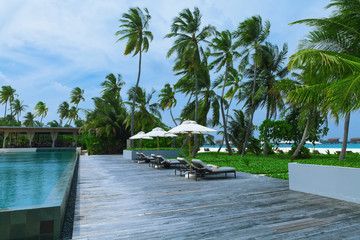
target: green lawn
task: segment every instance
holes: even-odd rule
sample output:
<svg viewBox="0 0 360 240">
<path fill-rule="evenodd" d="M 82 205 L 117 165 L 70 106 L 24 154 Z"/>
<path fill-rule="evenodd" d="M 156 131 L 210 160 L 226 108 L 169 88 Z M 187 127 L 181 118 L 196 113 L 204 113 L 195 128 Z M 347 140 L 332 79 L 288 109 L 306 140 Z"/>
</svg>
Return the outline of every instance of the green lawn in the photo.
<svg viewBox="0 0 360 240">
<path fill-rule="evenodd" d="M 232 156 L 230 156 L 226 153 L 198 153 L 195 158 L 199 159 L 208 164 L 213 164 L 221 167 L 222 166 L 234 167 L 238 171 L 256 174 L 265 174 L 266 176 L 278 178 L 283 179 L 288 179 L 288 163 L 291 162 L 289 154 L 276 154 L 265 157 L 262 155 L 257 156 L 253 154 L 249 153 L 242 159 L 239 154 L 235 154 Z M 338 155 L 319 154 L 321 155 L 312 155 L 311 159 L 295 160 L 294 162 L 309 164 L 326 165 L 352 167 L 360 168 L 360 154 L 348 154 L 345 160 L 338 160 Z"/>
</svg>

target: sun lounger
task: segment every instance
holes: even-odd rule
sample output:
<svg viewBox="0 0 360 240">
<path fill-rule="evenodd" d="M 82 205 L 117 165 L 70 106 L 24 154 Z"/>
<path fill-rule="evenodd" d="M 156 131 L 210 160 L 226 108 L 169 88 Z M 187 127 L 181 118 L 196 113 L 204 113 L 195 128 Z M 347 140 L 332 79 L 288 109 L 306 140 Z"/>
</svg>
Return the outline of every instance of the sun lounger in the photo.
<svg viewBox="0 0 360 240">
<path fill-rule="evenodd" d="M 195 172 L 195 176 L 197 180 L 197 177 L 203 177 L 207 175 L 211 175 L 223 173 L 224 173 L 226 177 L 228 173 L 230 173 L 234 174 L 234 178 L 236 178 L 236 172 L 235 168 L 229 167 L 217 167 L 213 165 L 208 165 L 197 159 L 193 159 L 192 162 L 193 165 L 199 169 L 196 169 Z"/>
<path fill-rule="evenodd" d="M 148 163 L 150 162 L 152 158 L 148 156 L 147 157 L 144 153 L 140 152 L 136 152 L 136 156 L 137 154 L 138 158 L 134 160 L 137 161 L 139 163 Z"/>
<path fill-rule="evenodd" d="M 181 167 L 181 163 L 177 160 L 176 159 L 172 160 L 167 159 L 165 158 L 161 155 L 157 155 L 156 157 L 158 161 L 157 161 L 156 165 L 160 167 L 166 168 L 177 167 Z"/>
<path fill-rule="evenodd" d="M 183 176 L 183 173 L 185 173 L 189 171 L 190 171 L 190 163 L 184 158 L 178 157 L 177 160 L 179 161 L 180 165 L 180 167 L 179 168 L 175 168 L 175 175 L 177 175 L 177 171 L 181 172 L 180 173 L 180 176 Z M 191 166 L 195 168 L 197 167 L 193 166 Z"/>
</svg>

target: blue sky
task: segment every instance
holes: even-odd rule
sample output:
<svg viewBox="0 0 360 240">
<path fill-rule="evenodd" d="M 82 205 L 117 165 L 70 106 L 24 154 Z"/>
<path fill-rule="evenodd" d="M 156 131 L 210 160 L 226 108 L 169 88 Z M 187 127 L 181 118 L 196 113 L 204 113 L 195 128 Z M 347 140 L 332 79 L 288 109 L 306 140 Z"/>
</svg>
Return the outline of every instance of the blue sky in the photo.
<svg viewBox="0 0 360 240">
<path fill-rule="evenodd" d="M 263 19 L 271 21 L 271 30 L 269 41 L 280 46 L 286 41 L 289 46 L 289 56 L 294 53 L 300 40 L 305 36 L 310 29 L 303 25 L 288 26 L 290 22 L 301 19 L 326 16 L 331 12 L 323 8 L 330 2 L 326 0 L 307 0 L 303 1 L 289 0 L 258 0 L 254 1 L 236 0 L 219 1 L 215 0 L 187 0 L 183 1 L 161 0 L 128 1 L 124 0 L 12 0 L 0 0 L 0 85 L 10 85 L 16 89 L 19 96 L 29 107 L 26 111 L 32 111 L 38 101 L 44 101 L 50 109 L 44 123 L 58 118 L 56 111 L 60 103 L 69 100 L 70 91 L 76 86 L 85 90 L 85 102 L 80 103 L 79 108 L 91 109 L 93 105 L 91 98 L 99 95 L 101 83 L 109 73 L 121 74 L 126 84 L 122 91 L 122 96 L 126 100 L 126 91 L 136 83 L 138 58 L 123 55 L 125 42 L 116 43 L 115 33 L 118 29 L 119 19 L 123 13 L 128 11 L 129 7 L 147 7 L 152 17 L 150 28 L 155 37 L 148 52 L 144 54 L 141 80 L 140 85 L 149 91 L 153 88 L 158 91 L 167 83 L 174 84 L 178 78 L 172 71 L 173 58 L 167 59 L 166 54 L 174 39 L 163 39 L 164 35 L 169 33 L 172 20 L 182 9 L 198 6 L 203 16 L 202 20 L 203 24 L 211 24 L 219 30 L 228 29 L 232 31 L 246 18 L 259 14 Z M 358 137 L 359 113 L 352 116 L 349 137 Z M 328 137 L 342 137 L 343 122 L 337 127 L 330 121 L 330 130 Z M 174 115 L 178 116 L 186 100 L 178 94 L 178 104 L 174 110 Z M 264 111 L 258 110 L 255 115 L 254 123 L 259 125 L 265 117 Z M 171 127 L 174 127 L 168 112 L 163 112 L 163 121 Z M 0 105 L 0 115 L 5 111 Z M 242 108 L 241 104 L 235 108 Z M 217 74 L 213 74 L 214 80 Z"/>
</svg>

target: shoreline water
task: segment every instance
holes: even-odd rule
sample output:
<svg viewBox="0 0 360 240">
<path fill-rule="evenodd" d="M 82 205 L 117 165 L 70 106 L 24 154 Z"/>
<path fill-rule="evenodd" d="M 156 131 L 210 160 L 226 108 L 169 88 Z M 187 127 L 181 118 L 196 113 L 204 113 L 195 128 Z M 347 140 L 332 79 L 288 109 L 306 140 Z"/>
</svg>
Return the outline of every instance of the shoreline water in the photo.
<svg viewBox="0 0 360 240">
<path fill-rule="evenodd" d="M 318 147 L 314 146 L 316 147 L 309 147 L 311 153 L 313 150 L 317 150 L 320 154 L 326 154 L 327 152 L 328 149 L 332 155 L 338 151 L 341 151 L 341 148 L 332 148 Z M 218 151 L 218 147 L 201 147 L 200 148 L 199 152 L 216 152 Z M 356 153 L 360 153 L 360 148 L 347 148 L 347 151 L 350 151 Z M 286 153 L 292 148 L 290 147 L 280 147 L 277 149 L 284 151 L 282 152 Z M 225 149 L 227 148 L 223 148 L 219 151 L 222 152 L 227 152 Z M 235 149 L 236 153 L 238 151 L 235 147 L 231 149 Z M 210 151 L 205 151 L 205 148 L 208 148 L 209 150 Z"/>
</svg>

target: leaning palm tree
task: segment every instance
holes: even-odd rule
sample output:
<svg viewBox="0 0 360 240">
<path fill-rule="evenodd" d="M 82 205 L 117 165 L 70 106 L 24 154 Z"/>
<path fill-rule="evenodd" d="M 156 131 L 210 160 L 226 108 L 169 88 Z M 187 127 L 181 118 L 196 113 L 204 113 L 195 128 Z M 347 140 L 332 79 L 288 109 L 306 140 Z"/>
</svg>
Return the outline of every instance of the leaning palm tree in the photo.
<svg viewBox="0 0 360 240">
<path fill-rule="evenodd" d="M 228 75 L 230 70 L 233 66 L 233 61 L 241 55 L 236 51 L 236 46 L 234 45 L 231 32 L 227 30 L 217 33 L 217 35 L 212 41 L 210 46 L 214 51 L 210 55 L 216 58 L 210 65 L 211 68 L 217 66 L 216 71 L 217 73 L 225 66 L 225 71 L 223 79 L 223 83 L 221 97 L 221 102 L 220 106 L 223 120 L 224 137 L 226 145 L 229 155 L 233 155 L 229 141 L 227 131 L 227 123 L 226 116 L 224 108 L 224 102 L 225 88 L 227 85 Z"/>
<path fill-rule="evenodd" d="M 70 95 L 70 99 L 71 99 L 70 103 L 76 104 L 75 108 L 78 109 L 78 105 L 80 102 L 81 101 L 85 101 L 84 94 L 84 90 L 79 88 L 80 87 L 76 87 L 71 91 Z"/>
<path fill-rule="evenodd" d="M 169 38 L 175 37 L 176 38 L 173 45 L 167 53 L 167 57 L 170 57 L 173 53 L 177 52 L 177 62 L 174 67 L 175 71 L 185 70 L 192 72 L 195 79 L 195 89 L 194 93 L 195 99 L 195 114 L 194 119 L 198 122 L 198 95 L 199 91 L 198 76 L 198 72 L 202 61 L 200 54 L 202 51 L 200 44 L 203 42 L 207 42 L 207 38 L 215 32 L 215 28 L 210 25 L 200 28 L 201 24 L 201 17 L 200 10 L 195 6 L 193 13 L 187 8 L 181 11 L 178 17 L 175 17 L 171 26 L 171 32 L 164 37 Z M 197 149 L 197 135 L 194 136 L 194 150 Z"/>
<path fill-rule="evenodd" d="M 169 83 L 166 84 L 165 84 L 163 89 L 161 89 L 161 91 L 158 97 L 159 97 L 159 101 L 158 99 L 159 104 L 162 109 L 162 110 L 169 109 L 171 117 L 176 127 L 177 125 L 172 113 L 172 108 L 176 106 L 177 102 L 176 98 L 175 97 L 175 92 Z"/>
<path fill-rule="evenodd" d="M 283 110 L 285 105 L 283 99 L 282 95 L 274 87 L 275 83 L 285 78 L 289 71 L 285 63 L 286 55 L 288 51 L 287 44 L 284 44 L 282 49 L 280 50 L 278 46 L 267 42 L 262 46 L 261 51 L 262 51 L 261 58 L 261 66 L 259 67 L 259 71 L 255 94 L 257 97 L 256 99 L 260 108 L 266 108 L 266 114 L 265 121 L 273 117 L 276 118 L 278 110 Z M 253 87 L 251 82 L 244 83 L 244 88 L 249 90 L 249 94 L 245 94 L 248 98 L 248 103 L 250 109 L 251 107 L 251 92 Z M 267 156 L 268 150 L 268 142 L 265 138 L 264 145 L 264 155 Z M 252 79 L 254 72 L 250 71 L 247 75 Z"/>
<path fill-rule="evenodd" d="M 27 127 L 33 127 L 35 123 L 34 121 L 35 117 L 31 112 L 28 112 L 24 117 L 23 125 Z"/>
<path fill-rule="evenodd" d="M 136 119 L 134 126 L 136 131 L 148 131 L 155 127 L 155 125 L 159 124 L 159 119 L 161 119 L 161 115 L 159 109 L 159 105 L 157 102 L 151 103 L 152 98 L 155 91 L 153 90 L 150 94 L 146 94 L 146 90 L 140 87 L 137 90 L 136 105 L 136 109 L 135 113 Z M 129 88 L 128 95 L 129 101 L 132 101 L 134 95 L 133 91 L 135 91 L 135 87 Z M 125 118 L 125 122 L 127 128 L 130 124 L 131 118 L 130 120 L 131 115 Z M 127 104 L 131 104 L 131 102 L 126 102 Z"/>
<path fill-rule="evenodd" d="M 328 18 L 300 20 L 292 24 L 303 23 L 316 28 L 307 37 L 300 46 L 300 50 L 290 58 L 289 68 L 303 68 L 309 77 L 320 76 L 318 84 L 319 86 L 327 84 L 327 88 L 322 89 L 327 95 L 327 107 L 334 116 L 345 116 L 343 144 L 339 159 L 344 159 L 346 151 L 350 117 L 350 113 L 359 109 L 360 90 L 360 34 L 358 30 L 360 23 L 360 2 L 357 0 L 332 0 L 327 8 L 335 7 L 332 15 Z"/>
<path fill-rule="evenodd" d="M 62 102 L 59 106 L 57 110 L 58 115 L 59 113 L 60 121 L 60 125 L 61 125 L 64 119 L 68 118 L 69 114 L 69 110 L 70 106 L 69 106 L 68 102 L 64 101 L 65 102 Z"/>
<path fill-rule="evenodd" d="M 78 109 L 74 106 L 73 106 L 69 109 L 69 113 L 68 115 L 69 123 L 68 121 L 67 125 L 71 126 L 71 124 L 72 120 L 76 121 L 78 118 Z"/>
<path fill-rule="evenodd" d="M 15 115 L 16 117 L 17 115 L 17 120 L 19 123 L 19 119 L 20 117 L 22 112 L 25 111 L 25 110 L 28 106 L 23 103 L 25 102 L 18 100 L 20 99 L 15 99 L 13 103 L 11 104 L 13 109 L 14 109 Z"/>
<path fill-rule="evenodd" d="M 153 39 L 152 31 L 148 31 L 149 26 L 149 22 L 151 18 L 147 8 L 144 8 L 144 12 L 138 7 L 134 8 L 130 8 L 128 13 L 124 13 L 119 21 L 121 22 L 120 29 L 115 35 L 120 37 L 117 42 L 121 40 L 127 39 L 127 43 L 125 48 L 124 55 L 127 55 L 133 52 L 133 56 L 139 54 L 139 60 L 137 81 L 133 92 L 131 112 L 131 135 L 134 135 L 134 116 L 136 100 L 136 95 L 140 80 L 141 70 L 142 52 L 147 52 L 149 48 L 149 40 L 152 41 Z M 133 146 L 133 140 L 131 144 Z"/>
<path fill-rule="evenodd" d="M 244 56 L 241 61 L 240 68 L 244 68 L 244 66 L 248 65 L 251 59 L 253 63 L 253 85 L 251 97 L 252 101 L 251 100 L 250 116 L 247 133 L 245 137 L 244 145 L 242 149 L 242 158 L 245 154 L 246 147 L 253 125 L 253 118 L 255 110 L 255 98 L 256 84 L 258 68 L 261 64 L 261 52 L 260 50 L 262 46 L 261 44 L 265 41 L 268 36 L 270 32 L 270 21 L 265 21 L 263 26 L 262 18 L 259 16 L 254 16 L 247 19 L 240 23 L 238 29 L 236 30 L 234 35 L 237 40 L 235 45 L 245 47 L 245 49 L 242 54 Z"/>
<path fill-rule="evenodd" d="M 37 117 L 41 116 L 40 124 L 41 126 L 42 122 L 43 118 L 47 115 L 48 109 L 49 108 L 47 108 L 45 103 L 41 101 L 39 101 L 36 105 L 34 109 L 35 111 L 35 117 Z"/>
<path fill-rule="evenodd" d="M 5 116 L 6 118 L 7 103 L 11 104 L 10 105 L 11 115 L 12 117 L 12 107 L 11 105 L 13 100 L 14 102 L 14 97 L 18 95 L 14 93 L 17 91 L 10 86 L 2 86 L 2 90 L 0 92 L 0 103 L 5 104 L 4 118 Z"/>
<path fill-rule="evenodd" d="M 118 78 L 116 79 L 115 75 L 112 73 L 108 75 L 107 75 L 105 81 L 101 83 L 102 89 L 103 87 L 102 93 L 105 94 L 113 94 L 115 98 L 119 100 L 120 98 L 120 92 L 125 83 L 126 82 L 122 81 L 122 77 L 121 74 L 118 74 Z"/>
</svg>

